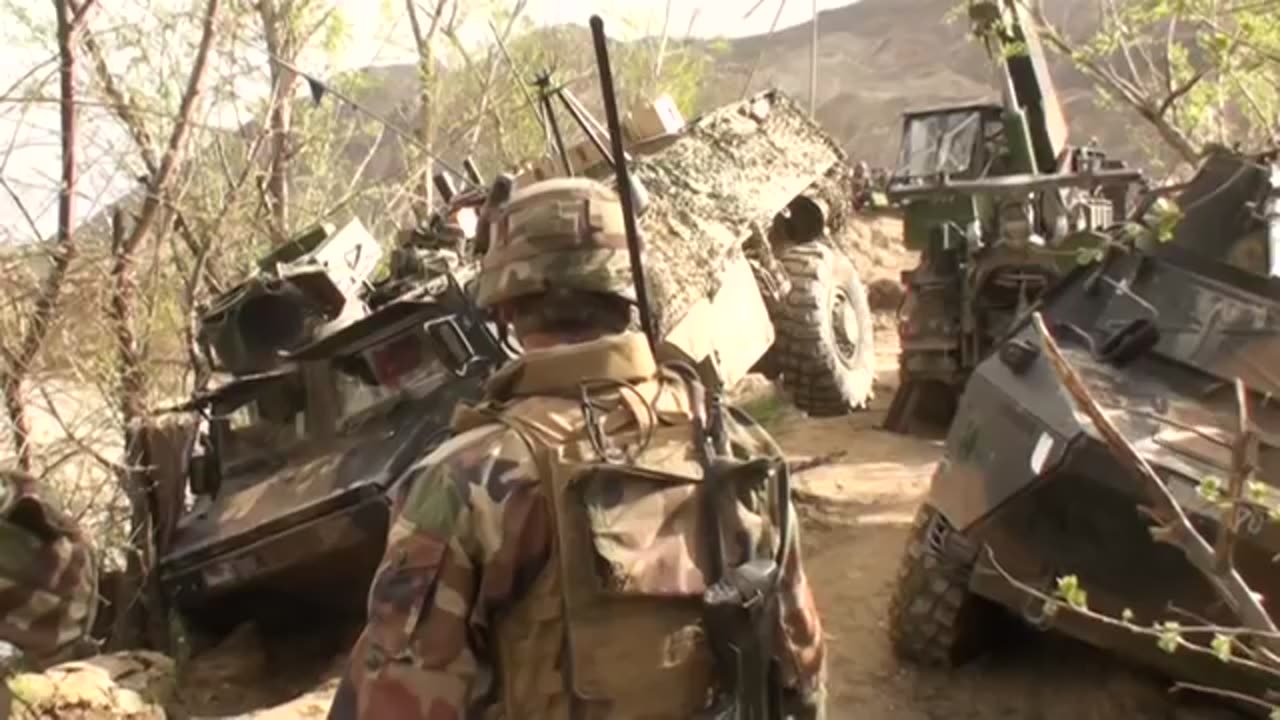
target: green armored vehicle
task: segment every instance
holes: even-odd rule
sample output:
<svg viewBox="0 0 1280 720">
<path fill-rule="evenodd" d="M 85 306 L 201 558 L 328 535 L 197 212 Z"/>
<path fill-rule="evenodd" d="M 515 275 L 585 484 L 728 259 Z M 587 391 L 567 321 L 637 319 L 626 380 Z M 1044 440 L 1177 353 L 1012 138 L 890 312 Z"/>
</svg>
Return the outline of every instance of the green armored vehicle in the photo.
<svg viewBox="0 0 1280 720">
<path fill-rule="evenodd" d="M 448 180 L 436 179 L 447 204 L 426 227 L 403 233 L 382 281 L 370 282 L 382 252 L 358 223 L 308 233 L 261 261 L 258 273 L 220 298 L 204 313 L 201 339 L 228 380 L 187 403 L 203 415 L 205 429 L 191 453 L 188 485 L 195 500 L 175 524 L 160 560 L 161 578 L 185 614 L 219 628 L 275 610 L 289 620 L 362 610 L 369 580 L 384 546 L 390 499 L 406 466 L 448 436 L 447 422 L 457 401 L 477 398 L 485 376 L 520 350 L 474 309 L 468 288 L 483 247 L 486 192 L 472 171 L 470 192 L 456 194 Z M 635 112 L 630 123 L 631 173 L 651 196 L 640 219 L 660 351 L 697 362 L 714 355 L 721 379 L 730 384 L 761 364 L 781 375 L 802 408 L 816 414 L 843 413 L 870 401 L 873 358 L 871 316 L 855 269 L 833 240 L 848 214 L 850 171 L 839 148 L 790 99 L 770 91 L 685 122 L 660 102 Z M 582 146 L 564 149 L 572 170 L 606 179 L 609 168 Z M 510 189 L 563 171 L 544 166 L 493 183 Z"/>
<path fill-rule="evenodd" d="M 899 313 L 900 379 L 884 424 L 889 431 L 910 432 L 920 424 L 946 427 L 969 372 L 989 353 L 1017 317 L 1075 264 L 1078 250 L 1098 247 L 1104 234 L 1128 215 L 1128 192 L 1141 174 L 1092 147 L 1068 146 L 1065 120 L 1037 37 L 1022 6 L 1013 0 L 970 0 L 969 8 L 975 31 L 995 57 L 1002 80 L 1002 104 L 980 103 L 905 113 L 898 167 L 890 181 L 887 196 L 903 208 L 905 247 L 921 254 L 918 267 L 902 274 L 906 291 Z"/>
<path fill-rule="evenodd" d="M 1222 551 L 1224 518 L 1234 518 L 1232 566 L 1272 620 L 1280 616 L 1280 578 L 1273 564 L 1280 550 L 1280 529 L 1271 511 L 1280 496 L 1280 379 L 1274 371 L 1280 328 L 1280 278 L 1274 265 L 1280 249 L 1280 153 L 1245 155 L 1218 147 L 1175 201 L 1184 212 L 1168 241 L 1139 243 L 1123 234 L 1101 259 L 1075 268 L 1034 307 L 1101 413 L 1159 477 L 1167 496 L 1138 475 L 1066 391 L 1030 318 L 1024 317 L 969 377 L 929 490 L 904 554 L 888 622 L 893 647 L 906 660 L 933 665 L 960 665 L 994 646 L 1002 618 L 1017 618 L 1123 654 L 1180 680 L 1247 692 L 1275 689 L 1275 674 L 1220 660 L 1212 651 L 1162 650 L 1156 638 L 1070 611 L 1059 592 L 1058 579 L 1073 575 L 1091 610 L 1147 629 L 1168 622 L 1201 627 L 1185 637 L 1207 649 L 1214 629 L 1247 626 L 1239 598 L 1227 593 L 1212 553 Z M 1249 471 L 1249 490 L 1235 509 L 1220 504 L 1230 479 Z M 1236 380 L 1243 383 L 1251 442 L 1241 446 Z M 1028 587 L 1061 603 L 1056 614 L 1026 591 Z M 1189 522 L 1189 529 L 1175 519 L 1174 502 Z"/>
<path fill-rule="evenodd" d="M 366 588 L 382 552 L 395 484 L 406 468 L 447 436 L 449 419 L 458 400 L 478 397 L 483 379 L 512 353 L 476 312 L 455 270 L 466 273 L 469 265 L 401 246 L 399 263 L 415 274 L 411 281 L 396 272 L 376 284 L 369 281 L 383 251 L 357 220 L 335 233 L 332 227 L 316 228 L 263 259 L 256 274 L 218 298 L 202 316 L 201 342 L 225 380 L 187 403 L 201 418 L 201 432 L 190 453 L 186 482 L 193 500 L 176 521 L 158 563 L 162 582 L 184 615 L 218 631 L 246 618 L 271 616 L 275 622 L 362 611 Z"/>
</svg>

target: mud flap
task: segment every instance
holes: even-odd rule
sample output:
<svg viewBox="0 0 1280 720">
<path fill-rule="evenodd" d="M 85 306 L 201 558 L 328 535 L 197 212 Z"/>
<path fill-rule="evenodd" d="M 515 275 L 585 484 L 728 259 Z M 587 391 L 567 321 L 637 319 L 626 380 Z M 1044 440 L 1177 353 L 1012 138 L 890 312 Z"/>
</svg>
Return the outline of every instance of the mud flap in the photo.
<svg viewBox="0 0 1280 720">
<path fill-rule="evenodd" d="M 695 366 L 701 365 L 706 358 L 714 356 L 724 387 L 731 388 L 744 377 L 774 343 L 775 331 L 748 260 L 740 256 L 728 265 L 721 285 L 713 298 L 699 300 L 664 339 L 659 352 L 666 358 L 678 358 Z"/>
</svg>

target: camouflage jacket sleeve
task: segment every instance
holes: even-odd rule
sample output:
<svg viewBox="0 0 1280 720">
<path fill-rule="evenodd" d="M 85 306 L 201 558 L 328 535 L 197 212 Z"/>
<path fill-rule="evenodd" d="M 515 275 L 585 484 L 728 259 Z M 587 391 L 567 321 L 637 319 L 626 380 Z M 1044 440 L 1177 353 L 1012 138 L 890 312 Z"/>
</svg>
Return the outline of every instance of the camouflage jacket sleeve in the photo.
<svg viewBox="0 0 1280 720">
<path fill-rule="evenodd" d="M 793 701 L 799 705 L 795 710 L 795 718 L 821 718 L 825 716 L 826 692 L 825 682 L 826 666 L 826 651 L 819 614 L 803 565 L 800 538 L 800 526 L 794 505 L 789 504 L 787 510 L 790 516 L 790 547 L 783 570 L 782 589 L 779 599 L 779 625 L 775 634 L 777 640 L 776 655 L 782 669 L 783 681 Z M 781 456 L 782 450 L 768 433 L 747 414 L 732 407 L 727 415 L 726 427 L 734 454 L 744 457 Z"/>
<path fill-rule="evenodd" d="M 472 715 L 467 708 L 488 702 L 492 665 L 485 646 L 486 618 L 510 599 L 520 595 L 545 564 L 551 543 L 548 519 L 526 446 L 514 433 L 497 426 L 483 426 L 448 441 L 411 470 L 402 484 L 385 553 L 370 589 L 367 624 L 355 645 L 328 717 L 336 720 L 413 718 L 423 720 L 458 720 Z"/>
<path fill-rule="evenodd" d="M 94 622 L 97 603 L 97 566 L 93 544 L 53 498 L 45 494 L 34 477 L 16 471 L 2 470 L 0 474 L 0 639 L 21 648 L 27 665 L 39 668 L 67 659 L 80 650 Z"/>
</svg>

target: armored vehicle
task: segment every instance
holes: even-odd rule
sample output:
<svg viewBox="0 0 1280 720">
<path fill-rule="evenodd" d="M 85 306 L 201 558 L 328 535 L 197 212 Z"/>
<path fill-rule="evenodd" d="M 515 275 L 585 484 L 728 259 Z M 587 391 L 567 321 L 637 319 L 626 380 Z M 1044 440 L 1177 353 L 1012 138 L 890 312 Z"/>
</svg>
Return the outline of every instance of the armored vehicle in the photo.
<svg viewBox="0 0 1280 720">
<path fill-rule="evenodd" d="M 797 104 L 780 92 L 772 89 L 711 111 L 687 122 L 667 95 L 634 110 L 622 127 L 631 175 L 647 196 L 639 220 L 658 336 L 694 363 L 715 354 L 723 383 L 731 385 L 753 368 L 783 382 L 799 408 L 813 415 L 838 415 L 867 406 L 872 397 L 874 354 L 872 317 L 861 278 L 841 245 L 855 194 L 854 172 L 841 148 Z M 564 174 L 579 174 L 607 181 L 613 177 L 608 135 L 569 92 L 560 89 L 559 98 L 587 139 L 566 147 L 520 174 L 517 184 Z M 544 116 L 553 117 L 552 104 L 544 91 Z"/>
<path fill-rule="evenodd" d="M 202 316 L 201 340 L 224 380 L 186 403 L 200 414 L 203 426 L 187 464 L 187 486 L 194 500 L 175 521 L 158 563 L 163 584 L 185 616 L 215 632 L 246 618 L 275 614 L 274 621 L 363 610 L 367 587 L 384 546 L 394 485 L 405 469 L 447 436 L 452 409 L 461 398 L 477 399 L 484 378 L 512 352 L 476 312 L 454 270 L 469 267 L 448 254 L 434 255 L 407 242 L 397 249 L 396 271 L 376 285 L 368 279 L 381 260 L 381 248 L 356 220 L 338 232 L 328 225 L 307 233 L 263 259 L 257 273 L 216 300 Z"/>
<path fill-rule="evenodd" d="M 900 382 L 885 420 L 887 430 L 909 432 L 920 422 L 946 427 L 968 373 L 994 346 L 1016 317 L 1073 265 L 1077 248 L 1097 246 L 1099 233 L 1127 215 L 1128 186 L 1141 176 L 1095 148 L 1068 146 L 1066 121 L 1041 49 L 1022 4 L 1009 0 L 970 0 L 969 11 L 976 32 L 995 56 L 1002 81 L 1002 104 L 982 103 L 911 112 L 904 114 L 900 156 L 886 194 L 902 207 L 905 246 L 921 254 L 919 265 L 901 276 L 906 290 L 899 314 Z"/>
<path fill-rule="evenodd" d="M 483 216 L 487 191 L 469 166 L 470 192 L 457 193 L 446 173 L 435 178 L 446 204 L 426 226 L 402 233 L 381 281 L 370 281 L 382 251 L 357 221 L 336 233 L 328 226 L 305 234 L 261 261 L 257 273 L 213 302 L 202 318 L 201 342 L 225 381 L 185 405 L 201 413 L 203 427 L 186 463 L 191 502 L 173 523 L 159 561 L 162 582 L 185 615 L 218 630 L 244 618 L 279 610 L 300 621 L 311 613 L 362 612 L 367 585 L 383 548 L 394 484 L 408 464 L 444 439 L 455 403 L 478 397 L 485 375 L 520 350 L 474 309 L 469 289 L 485 239 Z M 731 384 L 762 360 L 775 362 L 802 406 L 814 413 L 843 413 L 870 400 L 873 332 L 865 295 L 851 263 L 829 239 L 844 226 L 851 174 L 838 147 L 785 96 L 765 93 L 684 124 L 672 105 L 659 102 L 632 113 L 628 124 L 633 176 L 652 193 L 641 219 L 661 352 L 699 361 L 713 355 L 720 378 Z M 561 147 L 564 170 L 609 177 L 601 130 L 581 111 L 596 145 Z M 509 188 L 558 173 L 545 164 L 510 179 Z"/>
<path fill-rule="evenodd" d="M 1157 507 L 1139 476 L 1105 444 L 1096 426 L 1082 415 L 1046 359 L 1045 348 L 1031 318 L 1023 318 L 973 372 L 964 390 L 927 498 L 917 515 L 902 563 L 890 614 L 890 635 L 899 655 L 926 664 L 959 664 L 989 647 L 1000 616 L 1021 616 L 1201 684 L 1250 687 L 1255 678 L 1241 676 L 1210 653 L 1163 652 L 1154 639 L 1065 610 L 1046 617 L 1042 603 L 1014 585 L 1011 579 L 1053 597 L 1057 578 L 1075 575 L 1091 609 L 1147 628 L 1165 620 L 1190 625 L 1241 626 L 1231 607 L 1174 543 L 1157 542 L 1150 531 L 1153 522 L 1138 506 Z M 1270 266 L 1280 239 L 1280 167 L 1275 154 L 1249 157 L 1218 148 L 1176 199 L 1183 216 L 1165 243 L 1118 241 L 1102 259 L 1079 267 L 1041 297 L 1036 310 L 1104 414 L 1151 465 L 1198 532 L 1213 545 L 1223 512 L 1201 483 L 1231 477 L 1238 421 L 1235 378 L 1243 380 L 1260 445 L 1255 464 L 1256 492 L 1273 497 L 1280 480 L 1280 412 L 1273 400 L 1280 388 L 1273 366 L 1280 329 L 1280 281 Z M 1246 583 L 1263 596 L 1266 611 L 1275 616 L 1280 585 L 1273 561 L 1280 549 L 1280 531 L 1261 503 L 1240 508 L 1235 563 Z M 1204 633 L 1189 638 L 1207 645 Z"/>
</svg>

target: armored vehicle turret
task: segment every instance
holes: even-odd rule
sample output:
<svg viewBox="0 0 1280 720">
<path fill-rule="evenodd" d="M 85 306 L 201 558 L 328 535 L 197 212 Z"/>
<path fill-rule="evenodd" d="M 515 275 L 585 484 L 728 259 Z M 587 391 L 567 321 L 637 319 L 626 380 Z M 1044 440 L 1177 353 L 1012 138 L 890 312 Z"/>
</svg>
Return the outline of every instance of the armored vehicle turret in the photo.
<svg viewBox="0 0 1280 720">
<path fill-rule="evenodd" d="M 355 219 L 337 233 L 331 226 L 316 228 L 262 259 L 253 275 L 215 300 L 203 315 L 200 338 L 217 372 L 219 384 L 196 395 L 180 409 L 197 412 L 199 431 L 192 439 L 184 478 L 161 478 L 162 482 L 184 482 L 193 500 L 177 519 L 159 557 L 160 578 L 185 617 L 212 630 L 222 630 L 246 618 L 267 616 L 274 623 L 362 611 L 367 585 L 384 547 L 392 495 L 405 469 L 447 436 L 449 419 L 458 400 L 478 398 L 484 378 L 510 355 L 491 327 L 479 316 L 454 271 L 466 268 L 441 259 L 371 280 L 383 256 L 381 248 Z"/>
</svg>

